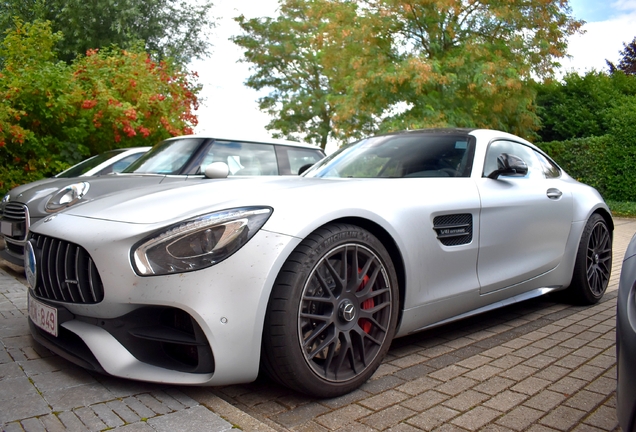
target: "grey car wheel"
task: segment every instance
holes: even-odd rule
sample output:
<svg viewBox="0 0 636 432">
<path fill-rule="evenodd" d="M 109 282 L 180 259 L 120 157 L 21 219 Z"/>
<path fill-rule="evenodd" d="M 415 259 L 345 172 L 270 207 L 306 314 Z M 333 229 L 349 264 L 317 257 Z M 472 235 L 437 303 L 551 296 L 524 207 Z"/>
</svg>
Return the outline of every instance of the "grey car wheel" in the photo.
<svg viewBox="0 0 636 432">
<path fill-rule="evenodd" d="M 284 385 L 314 396 L 332 397 L 347 393 L 363 384 L 376 370 L 387 351 L 394 335 L 397 319 L 398 294 L 396 273 L 386 250 L 379 240 L 366 230 L 355 226 L 340 224 L 332 224 L 318 230 L 306 238 L 288 259 L 277 280 L 268 306 L 263 343 L 263 363 L 268 374 Z"/>
<path fill-rule="evenodd" d="M 612 262 L 612 236 L 607 223 L 603 217 L 598 214 L 593 214 L 588 221 L 583 232 L 578 251 L 571 285 L 567 291 L 575 303 L 588 305 L 597 303 L 605 293 L 610 279 Z"/>
</svg>

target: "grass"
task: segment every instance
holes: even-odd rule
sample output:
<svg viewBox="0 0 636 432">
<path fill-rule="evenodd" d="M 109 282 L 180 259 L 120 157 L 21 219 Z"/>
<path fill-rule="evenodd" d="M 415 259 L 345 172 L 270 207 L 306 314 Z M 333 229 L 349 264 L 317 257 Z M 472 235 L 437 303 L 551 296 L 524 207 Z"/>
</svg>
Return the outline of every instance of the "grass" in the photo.
<svg viewBox="0 0 636 432">
<path fill-rule="evenodd" d="M 610 201 L 606 201 L 612 212 L 612 215 L 616 217 L 636 217 L 636 202 L 626 202 Z"/>
</svg>

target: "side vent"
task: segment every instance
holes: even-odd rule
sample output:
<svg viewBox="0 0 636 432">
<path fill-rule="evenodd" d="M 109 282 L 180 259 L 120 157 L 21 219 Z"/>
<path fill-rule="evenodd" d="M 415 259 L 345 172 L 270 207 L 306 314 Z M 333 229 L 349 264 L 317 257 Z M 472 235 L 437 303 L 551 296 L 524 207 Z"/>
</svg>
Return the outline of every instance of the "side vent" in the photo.
<svg viewBox="0 0 636 432">
<path fill-rule="evenodd" d="M 438 216 L 434 218 L 434 225 L 433 229 L 436 231 L 438 240 L 445 246 L 455 246 L 467 244 L 472 241 L 473 225 L 472 214 L 456 214 L 450 215 Z"/>
</svg>

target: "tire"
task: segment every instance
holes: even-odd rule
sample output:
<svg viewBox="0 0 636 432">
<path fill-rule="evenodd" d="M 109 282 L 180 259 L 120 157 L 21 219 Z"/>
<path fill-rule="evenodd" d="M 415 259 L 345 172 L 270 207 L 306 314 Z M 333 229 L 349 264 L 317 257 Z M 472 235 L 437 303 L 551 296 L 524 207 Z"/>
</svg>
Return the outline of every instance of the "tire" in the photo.
<svg viewBox="0 0 636 432">
<path fill-rule="evenodd" d="M 597 303 L 603 296 L 607 288 L 611 273 L 612 261 L 612 235 L 604 218 L 598 214 L 593 214 L 588 221 L 583 231 L 576 258 L 571 285 L 566 291 L 567 297 L 576 304 L 589 305 Z"/>
<path fill-rule="evenodd" d="M 388 253 L 380 241 L 369 232 L 359 227 L 345 224 L 330 224 L 312 233 L 298 246 L 285 263 L 276 281 L 268 304 L 263 337 L 262 364 L 267 374 L 283 385 L 312 396 L 324 398 L 338 396 L 350 392 L 368 380 L 379 366 L 389 347 L 395 333 L 398 311 L 398 284 L 395 270 Z"/>
</svg>

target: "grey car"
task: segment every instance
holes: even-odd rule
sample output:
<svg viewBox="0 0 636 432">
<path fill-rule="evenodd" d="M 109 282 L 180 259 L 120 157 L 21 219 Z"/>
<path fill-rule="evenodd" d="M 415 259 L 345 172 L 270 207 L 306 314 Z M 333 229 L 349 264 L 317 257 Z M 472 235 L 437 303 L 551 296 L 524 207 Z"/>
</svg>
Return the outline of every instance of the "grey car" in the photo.
<svg viewBox="0 0 636 432">
<path fill-rule="evenodd" d="M 215 138 L 204 136 L 184 136 L 168 139 L 158 144 L 120 173 L 106 176 L 86 178 L 54 178 L 42 180 L 17 187 L 3 197 L 0 209 L 0 229 L 6 245 L 0 252 L 0 257 L 16 265 L 23 266 L 24 247 L 30 226 L 46 216 L 80 203 L 89 201 L 99 196 L 139 187 L 162 183 L 205 180 L 205 167 L 215 162 L 222 162 L 227 165 L 231 176 L 297 175 L 299 171 L 324 158 L 324 152 L 319 148 L 311 145 L 288 141 L 278 140 L 257 141 Z"/>
<path fill-rule="evenodd" d="M 374 374 L 394 338 L 556 291 L 583 305 L 600 301 L 607 287 L 611 271 L 613 222 L 609 209 L 596 190 L 574 180 L 534 145 L 514 135 L 492 130 L 453 129 L 412 131 L 370 137 L 346 147 L 320 161 L 299 177 L 230 177 L 209 181 L 160 184 L 107 195 L 48 217 L 31 227 L 25 262 L 29 291 L 29 323 L 33 337 L 47 348 L 84 367 L 123 378 L 186 385 L 222 385 L 249 382 L 262 370 L 284 385 L 317 397 L 334 397 L 356 389 Z"/>
<path fill-rule="evenodd" d="M 636 428 L 636 235 L 631 241 L 626 251 L 622 267 L 619 286 L 617 304 L 616 341 L 617 376 L 617 410 L 619 423 L 624 432 L 634 432 Z"/>
</svg>

